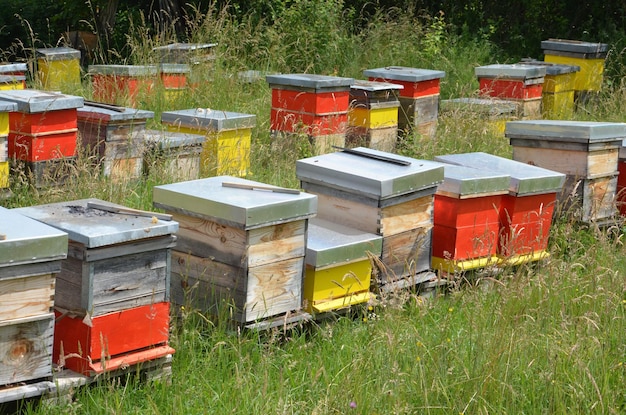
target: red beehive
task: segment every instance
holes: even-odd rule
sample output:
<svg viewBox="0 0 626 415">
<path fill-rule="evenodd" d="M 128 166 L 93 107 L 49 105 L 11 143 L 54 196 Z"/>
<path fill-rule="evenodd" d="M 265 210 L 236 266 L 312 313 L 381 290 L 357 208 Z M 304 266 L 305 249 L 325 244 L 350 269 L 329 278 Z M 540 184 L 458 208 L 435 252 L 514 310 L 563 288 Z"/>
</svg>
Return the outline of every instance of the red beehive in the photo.
<svg viewBox="0 0 626 415">
<path fill-rule="evenodd" d="M 114 104 L 134 106 L 140 94 L 148 94 L 153 89 L 157 76 L 157 67 L 149 65 L 147 66 L 125 65 L 89 65 L 88 72 L 92 77 L 93 96 L 96 101 Z"/>
</svg>

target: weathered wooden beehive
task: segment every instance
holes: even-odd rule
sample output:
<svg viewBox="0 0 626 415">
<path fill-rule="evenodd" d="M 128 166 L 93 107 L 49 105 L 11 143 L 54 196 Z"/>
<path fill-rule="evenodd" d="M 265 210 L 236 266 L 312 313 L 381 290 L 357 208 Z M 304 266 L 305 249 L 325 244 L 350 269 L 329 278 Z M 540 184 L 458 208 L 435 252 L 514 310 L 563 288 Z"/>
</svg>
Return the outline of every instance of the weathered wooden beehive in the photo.
<svg viewBox="0 0 626 415">
<path fill-rule="evenodd" d="M 369 301 L 371 297 L 370 286 L 373 265 L 372 258 L 379 258 L 382 250 L 382 237 L 377 235 L 314 217 L 309 223 L 306 251 L 306 269 L 304 281 L 303 298 L 304 309 L 312 313 L 321 313 L 338 310 Z"/>
<path fill-rule="evenodd" d="M 395 149 L 398 136 L 398 109 L 400 105 L 398 98 L 398 90 L 404 89 L 402 85 L 383 82 L 356 80 L 350 88 L 350 106 L 348 115 L 349 125 L 347 141 L 350 147 L 362 146 L 389 152 Z"/>
<path fill-rule="evenodd" d="M 500 229 L 498 237 L 498 244 L 497 253 L 501 262 L 512 265 L 542 259 L 548 256 L 547 247 L 557 195 L 562 189 L 565 178 L 564 174 L 513 160 L 481 152 L 446 155 L 434 157 L 436 161 L 481 169 L 510 176 L 509 193 L 503 196 L 499 217 Z"/>
<path fill-rule="evenodd" d="M 613 218 L 616 213 L 616 200 L 619 150 L 626 135 L 626 124 L 622 123 L 552 120 L 539 120 L 535 121 L 521 121 L 507 123 L 505 135 L 509 138 L 515 160 L 560 172 L 568 175 L 563 190 L 558 199 L 566 208 L 570 208 L 577 219 L 584 222 L 601 222 Z"/>
<path fill-rule="evenodd" d="M 91 77 L 91 81 L 93 90 L 93 96 L 96 101 L 107 103 L 133 107 L 137 106 L 139 99 L 152 91 L 157 80 L 157 67 L 153 65 L 90 65 L 88 68 L 88 73 Z"/>
<path fill-rule="evenodd" d="M 42 85 L 43 89 L 55 91 L 73 92 L 80 87 L 81 82 L 80 65 L 81 51 L 67 47 L 55 47 L 53 48 L 42 48 L 36 49 L 38 78 Z"/>
<path fill-rule="evenodd" d="M 506 122 L 515 120 L 521 117 L 519 110 L 518 105 L 515 101 L 493 98 L 456 98 L 454 99 L 442 100 L 440 112 L 453 117 L 460 117 L 483 120 L 487 125 L 487 130 L 494 135 L 501 136 L 504 134 Z"/>
<path fill-rule="evenodd" d="M 4 192 L 8 190 L 9 186 L 9 173 L 10 171 L 9 166 L 8 139 L 10 129 L 9 124 L 9 114 L 17 109 L 17 103 L 5 101 L 0 101 L 0 192 Z"/>
<path fill-rule="evenodd" d="M 82 97 L 29 89 L 23 90 L 8 90 L 0 91 L 0 100 L 12 102 L 17 105 L 16 110 L 9 113 L 9 123 L 8 146 L 9 158 L 20 161 L 32 175 L 34 183 L 37 187 L 56 184 L 64 177 L 63 168 L 75 161 L 77 142 L 77 108 L 82 107 L 84 102 Z"/>
<path fill-rule="evenodd" d="M 229 176 L 220 176 L 210 178 L 158 186 L 153 191 L 154 205 L 170 213 L 180 225 L 176 250 L 173 254 L 172 293 L 173 302 L 184 305 L 188 301 L 203 310 L 229 318 L 240 324 L 253 325 L 257 322 L 300 318 L 304 264 L 308 219 L 315 215 L 317 198 L 313 195 Z"/>
<path fill-rule="evenodd" d="M 449 164 L 444 164 L 444 181 L 438 187 L 434 202 L 434 218 L 432 258 L 433 269 L 449 273 L 474 269 L 497 264 L 497 251 L 500 226 L 499 217 L 503 195 L 508 194 L 510 177 L 506 174 Z"/>
<path fill-rule="evenodd" d="M 383 236 L 381 260 L 378 264 L 375 285 L 384 290 L 391 290 L 417 284 L 432 278 L 431 267 L 431 243 L 433 220 L 433 200 L 438 185 L 443 179 L 443 166 L 439 163 L 401 156 L 365 148 L 357 148 L 299 160 L 296 164 L 296 173 L 304 190 L 318 196 L 318 218 Z"/>
<path fill-rule="evenodd" d="M 301 135 L 307 135 L 313 146 L 315 154 L 322 154 L 332 150 L 332 146 L 345 146 L 346 135 L 348 126 L 348 113 L 350 102 L 350 86 L 354 83 L 354 79 L 350 78 L 311 74 L 281 74 L 266 76 L 266 80 L 272 90 L 272 99 L 270 121 L 270 127 L 272 134 Z"/>
<path fill-rule="evenodd" d="M 156 130 L 145 130 L 144 135 L 146 150 L 144 154 L 144 172 L 148 173 L 152 167 L 161 168 L 168 176 L 176 178 L 180 180 L 192 180 L 200 178 L 200 172 L 202 148 L 206 135 L 183 133 L 179 132 Z"/>
<path fill-rule="evenodd" d="M 145 149 L 144 134 L 147 121 L 154 117 L 154 113 L 150 111 L 104 104 L 88 102 L 85 106 L 79 109 L 77 113 L 80 138 L 83 147 L 102 167 L 103 174 L 115 179 L 138 178 L 142 174 L 143 156 Z"/>
<path fill-rule="evenodd" d="M 366 70 L 362 72 L 370 81 L 389 82 L 402 85 L 403 89 L 399 93 L 400 108 L 398 121 L 400 130 L 416 130 L 424 136 L 435 137 L 438 115 L 440 91 L 440 81 L 445 75 L 444 71 L 395 66 L 386 67 Z"/>
<path fill-rule="evenodd" d="M 56 281 L 55 296 L 56 319 L 54 345 L 54 362 L 75 372 L 91 375 L 144 361 L 156 359 L 174 353 L 169 344 L 169 294 L 171 263 L 171 249 L 175 244 L 178 223 L 170 220 L 161 220 L 159 214 L 133 211 L 122 206 L 95 199 L 79 200 L 14 209 L 15 211 L 64 231 L 69 235 L 68 257 L 63 262 Z"/>
<path fill-rule="evenodd" d="M 541 66 L 517 64 L 493 64 L 484 66 L 475 67 L 475 73 L 478 79 L 481 96 L 514 101 L 519 105 L 518 112 L 522 118 L 528 118 L 535 119 L 541 117 L 541 109 L 543 85 L 546 72 L 545 66 Z"/>
<path fill-rule="evenodd" d="M 200 173 L 201 177 L 206 177 L 224 175 L 245 176 L 250 168 L 250 154 L 252 130 L 256 125 L 256 115 L 200 108 L 174 111 L 166 111 L 161 114 L 161 121 L 169 131 L 193 134 L 201 134 L 205 136 L 201 158 Z"/>
<path fill-rule="evenodd" d="M 53 311 L 55 295 L 55 278 L 61 269 L 61 261 L 66 258 L 68 249 L 66 233 L 19 214 L 13 211 L 0 207 L 0 232 L 2 236 L 0 240 L 0 357 L 0 402 L 4 402 L 5 395 L 9 396 L 7 388 L 39 382 L 45 386 L 51 384 L 54 316 Z"/>
</svg>

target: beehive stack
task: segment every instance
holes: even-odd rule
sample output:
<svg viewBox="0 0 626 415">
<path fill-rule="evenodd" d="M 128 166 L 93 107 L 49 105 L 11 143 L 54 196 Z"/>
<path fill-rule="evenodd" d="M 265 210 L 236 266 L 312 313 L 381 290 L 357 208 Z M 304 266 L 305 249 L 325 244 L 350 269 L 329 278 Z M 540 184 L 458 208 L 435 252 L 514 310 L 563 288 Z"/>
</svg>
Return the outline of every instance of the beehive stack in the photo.
<svg viewBox="0 0 626 415">
<path fill-rule="evenodd" d="M 56 317 L 53 361 L 75 372 L 91 376 L 122 367 L 171 355 L 174 351 L 169 345 L 169 310 L 170 250 L 175 244 L 178 225 L 175 221 L 158 219 L 158 214 L 133 212 L 122 206 L 95 199 L 80 200 L 20 208 L 15 211 L 66 232 L 69 236 L 69 255 L 62 263 L 55 290 Z"/>
<path fill-rule="evenodd" d="M 518 64 L 493 64 L 484 66 L 475 67 L 475 73 L 478 79 L 481 96 L 512 101 L 518 103 L 518 116 L 523 119 L 529 118 L 534 119 L 541 117 L 541 109 L 543 85 L 546 72 L 545 66 L 538 66 Z"/>
<path fill-rule="evenodd" d="M 524 163 L 481 152 L 446 155 L 434 157 L 436 161 L 475 168 L 510 176 L 508 195 L 503 195 L 499 216 L 500 227 L 499 231 L 497 252 L 500 263 L 513 265 L 542 259 L 548 257 L 547 246 L 557 195 L 562 189 L 565 178 L 564 174 Z"/>
<path fill-rule="evenodd" d="M 94 100 L 105 103 L 134 107 L 138 106 L 140 99 L 148 95 L 154 88 L 157 78 L 157 67 L 153 65 L 90 65 L 88 68 L 88 73 L 91 77 Z"/>
<path fill-rule="evenodd" d="M 36 50 L 37 60 L 38 77 L 44 90 L 72 92 L 80 88 L 81 83 L 80 64 L 81 51 L 67 47 L 56 47 L 54 48 L 41 48 Z"/>
<path fill-rule="evenodd" d="M 516 120 L 518 116 L 517 102 L 508 100 L 489 98 L 455 98 L 441 101 L 441 110 L 442 114 L 447 114 L 453 117 L 468 117 L 473 119 L 478 118 L 484 120 L 487 125 L 487 130 L 498 137 L 504 134 L 506 122 Z"/>
<path fill-rule="evenodd" d="M 567 178 L 562 192 L 558 198 L 565 208 L 569 208 L 577 219 L 583 222 L 593 222 L 600 223 L 614 218 L 616 213 L 616 201 L 619 149 L 626 134 L 626 123 L 595 122 L 559 120 L 514 121 L 507 124 L 505 135 L 509 138 L 515 160 L 546 168 L 566 174 Z"/>
<path fill-rule="evenodd" d="M 165 126 L 167 130 L 180 133 L 197 134 L 205 136 L 201 157 L 200 173 L 201 177 L 206 177 L 224 175 L 230 175 L 243 177 L 247 174 L 250 166 L 250 154 L 252 130 L 256 124 L 256 115 L 200 108 L 175 111 L 166 111 L 161 114 L 161 121 Z"/>
<path fill-rule="evenodd" d="M 66 257 L 68 249 L 68 234 L 7 209 L 0 207 L 0 223 L 2 223 L 0 243 L 0 348 L 2 355 L 0 362 L 0 403 L 16 395 L 24 395 L 25 386 L 35 383 L 42 385 L 41 392 L 54 388 L 52 381 L 52 362 L 55 291 L 55 279 L 61 268 L 61 261 Z"/>
<path fill-rule="evenodd" d="M 191 72 L 191 67 L 187 64 L 166 63 L 162 63 L 158 65 L 160 84 L 163 90 L 164 95 L 166 102 L 174 102 L 181 97 L 188 88 L 188 79 Z"/>
<path fill-rule="evenodd" d="M 306 255 L 306 269 L 304 281 L 303 298 L 304 309 L 311 313 L 321 313 L 338 310 L 366 302 L 371 299 L 370 286 L 372 270 L 372 264 L 371 257 L 380 257 L 382 246 L 382 237 L 377 235 L 317 218 L 310 220 L 307 238 Z"/>
<path fill-rule="evenodd" d="M 4 192 L 8 191 L 9 185 L 9 173 L 10 173 L 8 145 L 8 138 L 10 129 L 9 122 L 9 114 L 17 109 L 17 103 L 5 101 L 0 101 L 0 192 Z"/>
<path fill-rule="evenodd" d="M 350 86 L 354 83 L 354 79 L 332 76 L 309 74 L 282 74 L 280 75 L 267 75 L 266 79 L 272 90 L 272 103 L 270 119 L 270 128 L 273 135 L 281 135 L 292 136 L 305 135 L 312 142 L 314 154 L 322 154 L 332 150 L 333 146 L 345 147 L 348 124 L 348 111 L 350 103 Z"/>
<path fill-rule="evenodd" d="M 431 267 L 431 244 L 434 195 L 438 185 L 443 179 L 443 166 L 438 163 L 410 158 L 365 148 L 358 148 L 299 160 L 296 164 L 296 173 L 304 190 L 318 196 L 318 218 L 378 235 L 383 237 L 381 260 L 378 264 L 375 286 L 383 290 L 391 290 L 415 285 L 432 278 Z"/>
<path fill-rule="evenodd" d="M 367 77 L 370 81 L 389 82 L 403 86 L 399 93 L 400 108 L 399 113 L 398 126 L 401 131 L 415 131 L 427 137 L 435 137 L 439 109 L 440 81 L 445 75 L 444 71 L 395 66 L 364 70 L 363 75 Z"/>
<path fill-rule="evenodd" d="M 501 208 L 503 195 L 508 194 L 510 178 L 507 174 L 492 172 L 458 165 L 444 164 L 444 179 L 442 184 L 438 187 L 434 202 L 433 255 L 432 263 L 435 270 L 446 273 L 469 270 L 497 264 L 497 253 L 499 229 L 499 213 Z"/>
<path fill-rule="evenodd" d="M 248 326 L 261 327 L 306 318 L 300 312 L 302 305 L 302 285 L 308 221 L 316 212 L 316 197 L 296 190 L 280 188 L 230 176 L 220 176 L 198 180 L 157 186 L 153 190 L 153 204 L 171 214 L 180 224 L 177 249 L 173 254 L 172 297 L 177 304 L 193 304 L 201 310 L 229 318 L 236 323 Z"/>
<path fill-rule="evenodd" d="M 398 110 L 400 103 L 398 99 L 398 90 L 404 89 L 402 85 L 383 82 L 357 80 L 350 88 L 350 107 L 348 115 L 349 125 L 347 140 L 350 147 L 362 146 L 389 152 L 395 149 L 398 136 Z"/>
<path fill-rule="evenodd" d="M 601 89 L 603 80 L 604 65 L 608 49 L 608 44 L 559 39 L 549 39 L 541 42 L 541 47 L 544 53 L 544 61 L 557 64 L 574 65 L 581 68 L 576 74 L 574 83 L 575 99 L 576 104 L 583 104 L 591 97 L 596 96 Z"/>
<path fill-rule="evenodd" d="M 195 88 L 203 82 L 210 80 L 214 62 L 216 58 L 215 51 L 218 45 L 217 43 L 172 43 L 172 44 L 156 47 L 152 50 L 156 53 L 159 64 L 176 64 L 189 65 L 188 83 L 191 88 Z"/>
<path fill-rule="evenodd" d="M 144 133 L 144 139 L 146 146 L 146 151 L 144 154 L 144 172 L 149 173 L 153 167 L 159 168 L 169 177 L 173 177 L 179 180 L 192 180 L 200 178 L 200 172 L 202 148 L 205 139 L 205 135 L 156 130 L 146 130 Z"/>
<path fill-rule="evenodd" d="M 143 156 L 145 148 L 144 137 L 146 122 L 154 117 L 154 112 L 131 108 L 88 102 L 85 106 L 79 109 L 77 113 L 81 142 L 88 155 L 93 156 L 97 163 L 102 166 L 103 174 L 114 179 L 120 179 L 137 178 L 141 176 L 143 164 Z"/>
<path fill-rule="evenodd" d="M 0 90 L 7 89 L 26 89 L 26 75 L 28 72 L 27 64 L 23 63 L 0 63 L 0 75 L 9 77 L 4 79 L 7 81 L 0 86 Z"/>
<path fill-rule="evenodd" d="M 74 162 L 77 148 L 77 109 L 83 106 L 84 101 L 81 97 L 29 89 L 0 91 L 0 100 L 12 102 L 17 105 L 16 110 L 9 113 L 9 125 L 8 146 L 9 158 L 25 164 L 25 168 L 32 176 L 34 184 L 38 187 L 44 187 L 48 185 L 57 185 L 61 183 L 66 174 L 65 169 Z"/>
</svg>

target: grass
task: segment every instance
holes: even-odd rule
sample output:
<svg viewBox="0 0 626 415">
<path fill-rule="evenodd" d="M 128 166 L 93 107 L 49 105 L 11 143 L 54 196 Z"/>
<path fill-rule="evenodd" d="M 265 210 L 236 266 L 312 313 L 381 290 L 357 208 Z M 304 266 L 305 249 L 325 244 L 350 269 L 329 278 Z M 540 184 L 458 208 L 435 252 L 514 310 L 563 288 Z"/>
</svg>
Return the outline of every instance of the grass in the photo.
<svg viewBox="0 0 626 415">
<path fill-rule="evenodd" d="M 452 292 L 428 300 L 408 292 L 386 296 L 370 307 L 357 308 L 353 314 L 313 323 L 286 333 L 279 330 L 261 333 L 234 330 L 221 320 L 208 319 L 199 309 L 181 309 L 170 339 L 175 350 L 171 383 L 103 378 L 89 387 L 76 389 L 73 402 L 29 404 L 22 410 L 30 414 L 202 414 L 206 413 L 329 414 L 486 414 L 623 413 L 626 409 L 626 343 L 623 336 L 626 331 L 626 258 L 621 230 L 583 227 L 564 214 L 555 218 L 549 248 L 552 257 L 539 263 L 505 269 L 497 276 L 467 275 Z M 250 179 L 296 188 L 295 160 L 312 154 L 308 141 L 275 141 L 269 135 L 270 90 L 265 82 L 243 83 L 235 74 L 244 69 L 281 72 L 317 71 L 361 78 L 362 69 L 394 64 L 446 70 L 441 97 L 471 96 L 477 92 L 472 67 L 497 61 L 496 51 L 483 41 L 463 41 L 447 33 L 443 19 L 423 20 L 410 13 L 375 17 L 362 33 L 354 34 L 336 25 L 313 24 L 303 46 L 289 29 L 300 30 L 311 16 L 295 11 L 276 24 L 234 21 L 224 9 L 207 16 L 195 16 L 194 42 L 219 42 L 218 58 L 211 69 L 205 68 L 200 86 L 168 106 L 157 94 L 142 97 L 142 107 L 155 111 L 155 125 L 162 110 L 203 107 L 256 114 Z M 13 195 L 3 205 L 13 207 L 94 197 L 142 209 L 152 209 L 152 187 L 177 180 L 155 168 L 142 179 L 114 181 L 101 175 L 87 156 L 80 156 L 68 181 L 60 187 L 38 191 L 22 180 L 12 184 Z M 401 143 L 398 152 L 427 160 L 438 154 L 479 151 L 510 157 L 511 149 L 501 132 L 494 130 L 487 119 L 460 112 L 442 112 L 434 140 L 410 133 Z M 626 88 L 620 85 L 604 92 L 598 103 L 576 114 L 579 119 L 620 121 Z M 140 28 L 127 39 L 134 56 L 147 61 L 154 42 Z M 313 59 L 308 48 L 320 39 L 331 42 Z M 89 97 L 91 92 L 86 81 L 79 92 Z"/>
</svg>

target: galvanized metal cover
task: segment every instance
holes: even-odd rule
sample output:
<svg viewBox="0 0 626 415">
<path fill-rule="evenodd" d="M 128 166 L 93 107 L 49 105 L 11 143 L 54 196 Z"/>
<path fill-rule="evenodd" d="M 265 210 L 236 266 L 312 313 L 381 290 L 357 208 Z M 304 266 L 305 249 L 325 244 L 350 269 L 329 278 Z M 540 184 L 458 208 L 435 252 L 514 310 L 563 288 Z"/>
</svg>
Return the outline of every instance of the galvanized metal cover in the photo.
<svg viewBox="0 0 626 415">
<path fill-rule="evenodd" d="M 500 78 L 519 78 L 523 79 L 536 78 L 543 78 L 546 74 L 546 70 L 545 66 L 518 64 L 493 64 L 491 65 L 475 67 L 475 74 L 477 77 Z"/>
<path fill-rule="evenodd" d="M 217 110 L 209 109 L 199 108 L 197 109 L 191 109 L 162 112 L 161 117 L 162 123 L 169 124 L 178 127 L 182 127 L 212 131 L 217 131 L 239 129 L 247 129 L 255 127 L 256 123 L 256 116 L 251 114 L 247 114 Z"/>
<path fill-rule="evenodd" d="M 540 61 L 532 59 L 523 59 L 519 64 L 530 65 L 545 66 L 546 70 L 546 75 L 553 76 L 574 73 L 580 71 L 580 66 L 576 65 L 557 64 L 555 63 Z"/>
<path fill-rule="evenodd" d="M 527 138 L 531 138 L 535 137 L 539 140 L 584 143 L 591 143 L 613 141 L 621 140 L 626 138 L 626 123 L 601 122 L 559 120 L 525 120 L 523 121 L 511 121 L 506 123 L 505 134 L 506 137 L 515 138 L 522 137 Z"/>
<path fill-rule="evenodd" d="M 217 43 L 173 43 L 168 45 L 160 46 L 153 48 L 154 51 L 192 51 L 206 49 L 210 49 L 218 45 Z"/>
<path fill-rule="evenodd" d="M 4 112 L 2 113 L 16 111 L 17 109 L 17 105 L 15 102 L 3 101 L 0 100 L 0 112 Z"/>
<path fill-rule="evenodd" d="M 158 130 L 144 130 L 144 139 L 146 143 L 160 149 L 177 148 L 187 146 L 194 146 L 201 145 L 205 140 L 205 136 L 203 135 Z"/>
<path fill-rule="evenodd" d="M 10 73 L 25 72 L 29 69 L 27 69 L 27 64 L 25 63 L 0 63 L 0 73 L 7 74 L 5 73 Z"/>
<path fill-rule="evenodd" d="M 10 84 L 21 83 L 27 78 L 23 75 L 0 75 L 0 83 L 6 84 Z"/>
<path fill-rule="evenodd" d="M 499 99 L 477 98 L 455 98 L 455 99 L 441 100 L 441 107 L 442 111 L 458 109 L 459 110 L 470 110 L 475 112 L 488 114 L 492 116 L 507 115 L 516 114 L 519 105 L 514 101 Z"/>
<path fill-rule="evenodd" d="M 608 44 L 601 43 L 597 43 L 573 40 L 557 39 L 549 39 L 541 42 L 541 48 L 544 50 L 550 50 L 570 52 L 581 53 L 602 53 L 608 51 Z"/>
<path fill-rule="evenodd" d="M 88 65 L 88 73 L 91 75 L 111 75 L 134 76 L 152 76 L 157 74 L 157 67 L 153 65 Z"/>
<path fill-rule="evenodd" d="M 270 75 L 266 75 L 266 81 L 273 86 L 281 86 L 281 85 L 294 87 L 311 88 L 318 90 L 322 90 L 325 88 L 330 88 L 345 87 L 346 91 L 354 82 L 354 78 L 349 78 L 323 75 L 311 74 L 272 74 Z"/>
<path fill-rule="evenodd" d="M 419 82 L 436 79 L 440 79 L 446 76 L 444 71 L 398 66 L 389 66 L 387 67 L 363 70 L 363 75 L 370 78 L 375 78 L 411 82 Z"/>
<path fill-rule="evenodd" d="M 189 74 L 191 71 L 191 66 L 187 64 L 165 63 L 161 63 L 159 66 L 159 72 L 165 74 Z"/>
<path fill-rule="evenodd" d="M 144 123 L 149 119 L 154 119 L 154 112 L 146 110 L 132 108 L 105 104 L 101 106 L 87 104 L 77 110 L 77 114 L 78 120 L 103 121 L 135 121 L 139 121 Z"/>
<path fill-rule="evenodd" d="M 367 258 L 368 252 L 375 256 L 380 256 L 382 251 L 382 236 L 365 232 L 318 218 L 314 218 L 309 221 L 309 225 L 307 237 L 307 246 L 305 260 L 306 263 L 315 267 L 320 267 Z"/>
<path fill-rule="evenodd" d="M 440 162 L 459 165 L 481 169 L 503 174 L 508 174 L 511 178 L 509 185 L 509 192 L 521 196 L 534 194 L 538 194 L 558 192 L 562 189 L 566 175 L 561 173 L 497 156 L 481 152 L 436 156 L 435 160 Z"/>
<path fill-rule="evenodd" d="M 178 229 L 178 223 L 174 221 L 166 221 L 147 216 L 139 216 L 132 214 L 111 213 L 103 210 L 88 207 L 89 202 L 115 207 L 124 207 L 119 205 L 97 199 L 84 199 L 15 209 L 14 211 L 59 229 L 67 233 L 70 240 L 83 244 L 88 248 L 93 248 L 117 244 L 176 233 Z"/>
<path fill-rule="evenodd" d="M 76 59 L 80 59 L 81 53 L 80 51 L 72 48 L 66 47 L 59 47 L 55 48 L 42 48 L 36 49 L 37 55 L 38 57 L 43 58 L 48 61 L 65 60 Z"/>
<path fill-rule="evenodd" d="M 0 207 L 0 233 L 3 237 L 0 241 L 0 267 L 29 263 L 57 260 L 66 258 L 68 249 L 68 235 L 64 232 L 23 215 L 15 211 Z"/>
<path fill-rule="evenodd" d="M 509 190 L 509 185 L 511 178 L 508 174 L 496 172 L 464 166 L 442 163 L 444 167 L 444 181 L 438 187 L 437 192 L 455 195 L 459 197 L 471 197 L 472 195 L 491 194 L 506 194 Z"/>
<path fill-rule="evenodd" d="M 365 80 L 357 80 L 350 86 L 351 90 L 359 90 L 369 92 L 375 92 L 386 91 L 390 90 L 393 91 L 405 89 L 403 85 L 386 82 L 371 81 Z"/>
<path fill-rule="evenodd" d="M 0 91 L 0 100 L 8 101 L 16 103 L 18 112 L 27 113 L 37 113 L 56 110 L 78 108 L 84 106 L 84 98 L 77 96 L 67 95 L 59 93 L 32 89 L 25 89 L 23 90 L 6 90 Z"/>
<path fill-rule="evenodd" d="M 317 196 L 301 192 L 297 194 L 281 193 L 264 190 L 257 190 L 234 188 L 222 186 L 224 182 L 252 186 L 281 188 L 249 180 L 230 176 L 218 176 L 208 178 L 157 186 L 153 188 L 153 202 L 156 207 L 169 211 L 182 212 L 244 229 L 249 229 L 265 226 L 269 224 L 286 222 L 299 218 L 311 217 L 317 213 Z"/>
<path fill-rule="evenodd" d="M 352 150 L 375 156 L 387 157 L 411 164 L 405 166 L 339 151 L 296 161 L 296 174 L 299 180 L 333 188 L 374 199 L 385 199 L 409 193 L 436 186 L 443 181 L 444 171 L 442 164 L 430 161 L 420 160 L 367 148 L 360 147 Z"/>
</svg>

